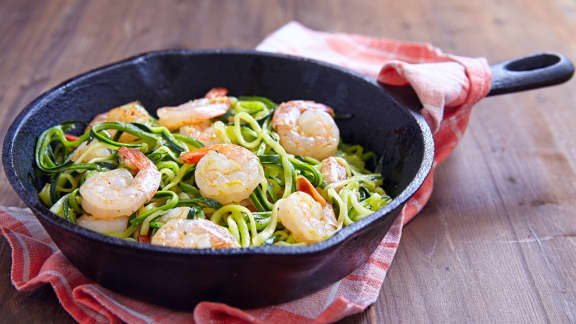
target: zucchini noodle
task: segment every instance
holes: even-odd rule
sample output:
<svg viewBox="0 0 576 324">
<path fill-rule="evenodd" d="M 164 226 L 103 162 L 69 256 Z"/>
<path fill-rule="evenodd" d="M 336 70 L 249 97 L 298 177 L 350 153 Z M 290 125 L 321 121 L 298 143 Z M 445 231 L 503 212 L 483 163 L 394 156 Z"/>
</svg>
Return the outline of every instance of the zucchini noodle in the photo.
<svg viewBox="0 0 576 324">
<path fill-rule="evenodd" d="M 391 199 L 381 187 L 383 182 L 381 174 L 368 171 L 365 164 L 376 159 L 374 154 L 357 145 L 340 144 L 334 156 L 335 161 L 344 168 L 342 176 L 335 181 L 326 181 L 322 162 L 309 156 L 290 154 L 281 143 L 281 133 L 277 133 L 271 120 L 279 106 L 265 97 L 226 97 L 231 108 L 225 114 L 209 120 L 210 129 L 219 143 L 240 145 L 255 155 L 264 174 L 247 199 L 226 204 L 204 196 L 196 181 L 197 164 L 184 161 L 183 154 L 204 148 L 203 142 L 162 126 L 162 122 L 151 117 L 146 124 L 123 121 L 107 121 L 95 124 L 80 133 L 85 124 L 77 121 L 64 122 L 45 130 L 38 139 L 35 150 L 35 162 L 40 176 L 39 199 L 56 215 L 72 223 L 90 216 L 83 208 L 82 186 L 89 177 L 120 168 L 127 169 L 133 174 L 138 173 L 128 165 L 134 161 L 125 161 L 122 152 L 127 149 L 140 151 L 159 170 L 160 184 L 155 194 L 127 218 L 127 225 L 119 230 L 99 231 L 106 235 L 147 244 L 169 222 L 176 220 L 209 221 L 224 229 L 239 247 L 274 245 L 285 246 L 296 246 L 308 244 L 299 233 L 293 232 L 283 222 L 282 207 L 297 190 L 307 192 L 318 202 L 328 204 L 334 209 L 336 228 L 322 239 L 329 237 L 340 229 L 368 216 L 389 203 Z M 121 134 L 131 134 L 127 142 Z M 216 102 L 227 102 L 217 97 Z"/>
</svg>

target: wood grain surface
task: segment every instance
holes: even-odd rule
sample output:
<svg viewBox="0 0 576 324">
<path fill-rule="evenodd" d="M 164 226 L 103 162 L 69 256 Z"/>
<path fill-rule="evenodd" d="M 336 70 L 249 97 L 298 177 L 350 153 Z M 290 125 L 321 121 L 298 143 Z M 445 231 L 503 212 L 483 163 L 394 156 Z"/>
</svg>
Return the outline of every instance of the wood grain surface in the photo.
<svg viewBox="0 0 576 324">
<path fill-rule="evenodd" d="M 371 323 L 476 322 L 481 323 L 576 322 L 576 89 L 574 81 L 562 86 L 485 99 L 477 106 L 464 139 L 449 159 L 437 170 L 435 191 L 429 204 L 419 216 L 405 228 L 401 244 L 377 302 L 363 313 L 344 319 L 343 323 Z M 576 0 L 441 1 L 423 0 L 383 1 L 188 1 L 116 0 L 82 1 L 0 0 L 0 132 L 2 139 L 8 126 L 21 109 L 42 92 L 77 74 L 141 52 L 169 48 L 253 48 L 266 35 L 291 20 L 297 20 L 312 28 L 433 43 L 448 52 L 470 56 L 484 56 L 493 62 L 543 50 L 561 52 L 576 61 Z M 9 282 L 10 251 L 4 239 L 0 239 L 0 323 L 65 323 L 74 321 L 63 311 L 49 286 L 30 292 L 17 292 Z M 0 204 L 22 206 L 3 173 L 0 177 Z"/>
</svg>

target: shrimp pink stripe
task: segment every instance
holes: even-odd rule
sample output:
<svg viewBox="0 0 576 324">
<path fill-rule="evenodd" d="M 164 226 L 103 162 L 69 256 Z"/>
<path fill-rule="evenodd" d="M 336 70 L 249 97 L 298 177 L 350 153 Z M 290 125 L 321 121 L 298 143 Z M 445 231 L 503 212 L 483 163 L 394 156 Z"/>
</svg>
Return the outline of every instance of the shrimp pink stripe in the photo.
<svg viewBox="0 0 576 324">
<path fill-rule="evenodd" d="M 122 156 L 123 157 L 129 161 L 135 166 L 137 170 L 141 170 L 145 168 L 151 163 L 149 159 L 140 151 L 136 149 L 132 148 L 125 147 L 121 147 L 118 151 Z"/>
<path fill-rule="evenodd" d="M 18 290 L 30 290 L 46 283 L 51 284 L 64 308 L 80 323 L 108 322 L 151 323 L 329 323 L 363 310 L 377 299 L 380 288 L 397 249 L 403 224 L 413 218 L 427 203 L 433 188 L 433 169 L 419 190 L 405 206 L 367 263 L 339 282 L 307 297 L 286 304 L 245 311 L 219 303 L 201 302 L 192 313 L 178 312 L 133 300 L 109 291 L 88 280 L 62 256 L 34 216 L 26 209 L 0 207 L 0 227 L 12 250 L 11 279 Z M 489 92 L 490 84 L 489 67 L 484 59 L 460 57 L 447 54 L 429 44 L 399 41 L 355 35 L 313 31 L 293 21 L 273 33 L 259 45 L 258 49 L 309 57 L 344 66 L 378 79 L 382 83 L 394 85 L 412 85 L 423 105 L 423 114 L 434 133 L 436 148 L 434 167 L 443 161 L 456 146 L 466 129 L 472 106 Z"/>
</svg>

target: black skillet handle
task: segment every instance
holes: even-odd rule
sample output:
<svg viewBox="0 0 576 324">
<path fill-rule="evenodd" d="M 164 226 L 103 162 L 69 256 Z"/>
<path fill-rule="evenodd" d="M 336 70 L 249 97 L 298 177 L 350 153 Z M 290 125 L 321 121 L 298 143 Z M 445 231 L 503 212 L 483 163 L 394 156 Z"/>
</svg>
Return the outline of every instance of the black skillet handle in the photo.
<svg viewBox="0 0 576 324">
<path fill-rule="evenodd" d="M 491 83 L 491 89 L 488 96 L 510 93 L 559 84 L 568 81 L 572 76 L 574 72 L 574 67 L 568 58 L 560 54 L 554 53 L 539 53 L 522 57 L 491 65 L 492 80 Z"/>
</svg>

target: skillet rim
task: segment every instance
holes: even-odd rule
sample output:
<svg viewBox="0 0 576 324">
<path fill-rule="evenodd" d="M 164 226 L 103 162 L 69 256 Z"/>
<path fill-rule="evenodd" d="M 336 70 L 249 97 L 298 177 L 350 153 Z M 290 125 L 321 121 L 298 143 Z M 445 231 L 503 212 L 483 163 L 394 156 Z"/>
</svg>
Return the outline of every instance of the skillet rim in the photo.
<svg viewBox="0 0 576 324">
<path fill-rule="evenodd" d="M 170 49 L 146 52 L 84 72 L 61 83 L 42 94 L 24 108 L 12 122 L 5 136 L 2 153 L 4 170 L 11 185 L 27 206 L 34 212 L 35 216 L 91 241 L 112 245 L 116 248 L 139 252 L 144 251 L 151 254 L 188 255 L 224 256 L 229 255 L 248 255 L 252 256 L 263 255 L 269 256 L 280 255 L 303 255 L 321 253 L 329 250 L 339 245 L 379 219 L 387 216 L 397 208 L 407 202 L 421 186 L 431 170 L 434 153 L 434 145 L 432 133 L 423 116 L 397 102 L 393 95 L 379 85 L 377 81 L 354 71 L 333 64 L 298 56 L 243 49 L 203 49 L 199 50 L 181 49 Z M 343 228 L 331 237 L 321 242 L 304 246 L 266 246 L 220 249 L 209 248 L 205 249 L 191 249 L 159 246 L 125 240 L 97 233 L 73 224 L 50 212 L 48 208 L 40 203 L 36 204 L 29 198 L 29 193 L 16 173 L 14 167 L 14 140 L 20 131 L 24 122 L 34 113 L 35 108 L 87 78 L 127 65 L 138 65 L 153 57 L 168 55 L 196 56 L 229 54 L 278 58 L 289 61 L 297 61 L 339 71 L 349 75 L 368 86 L 375 86 L 386 92 L 400 108 L 406 110 L 420 128 L 423 141 L 423 155 L 421 164 L 415 176 L 405 189 L 387 205 L 370 215 Z"/>
</svg>

